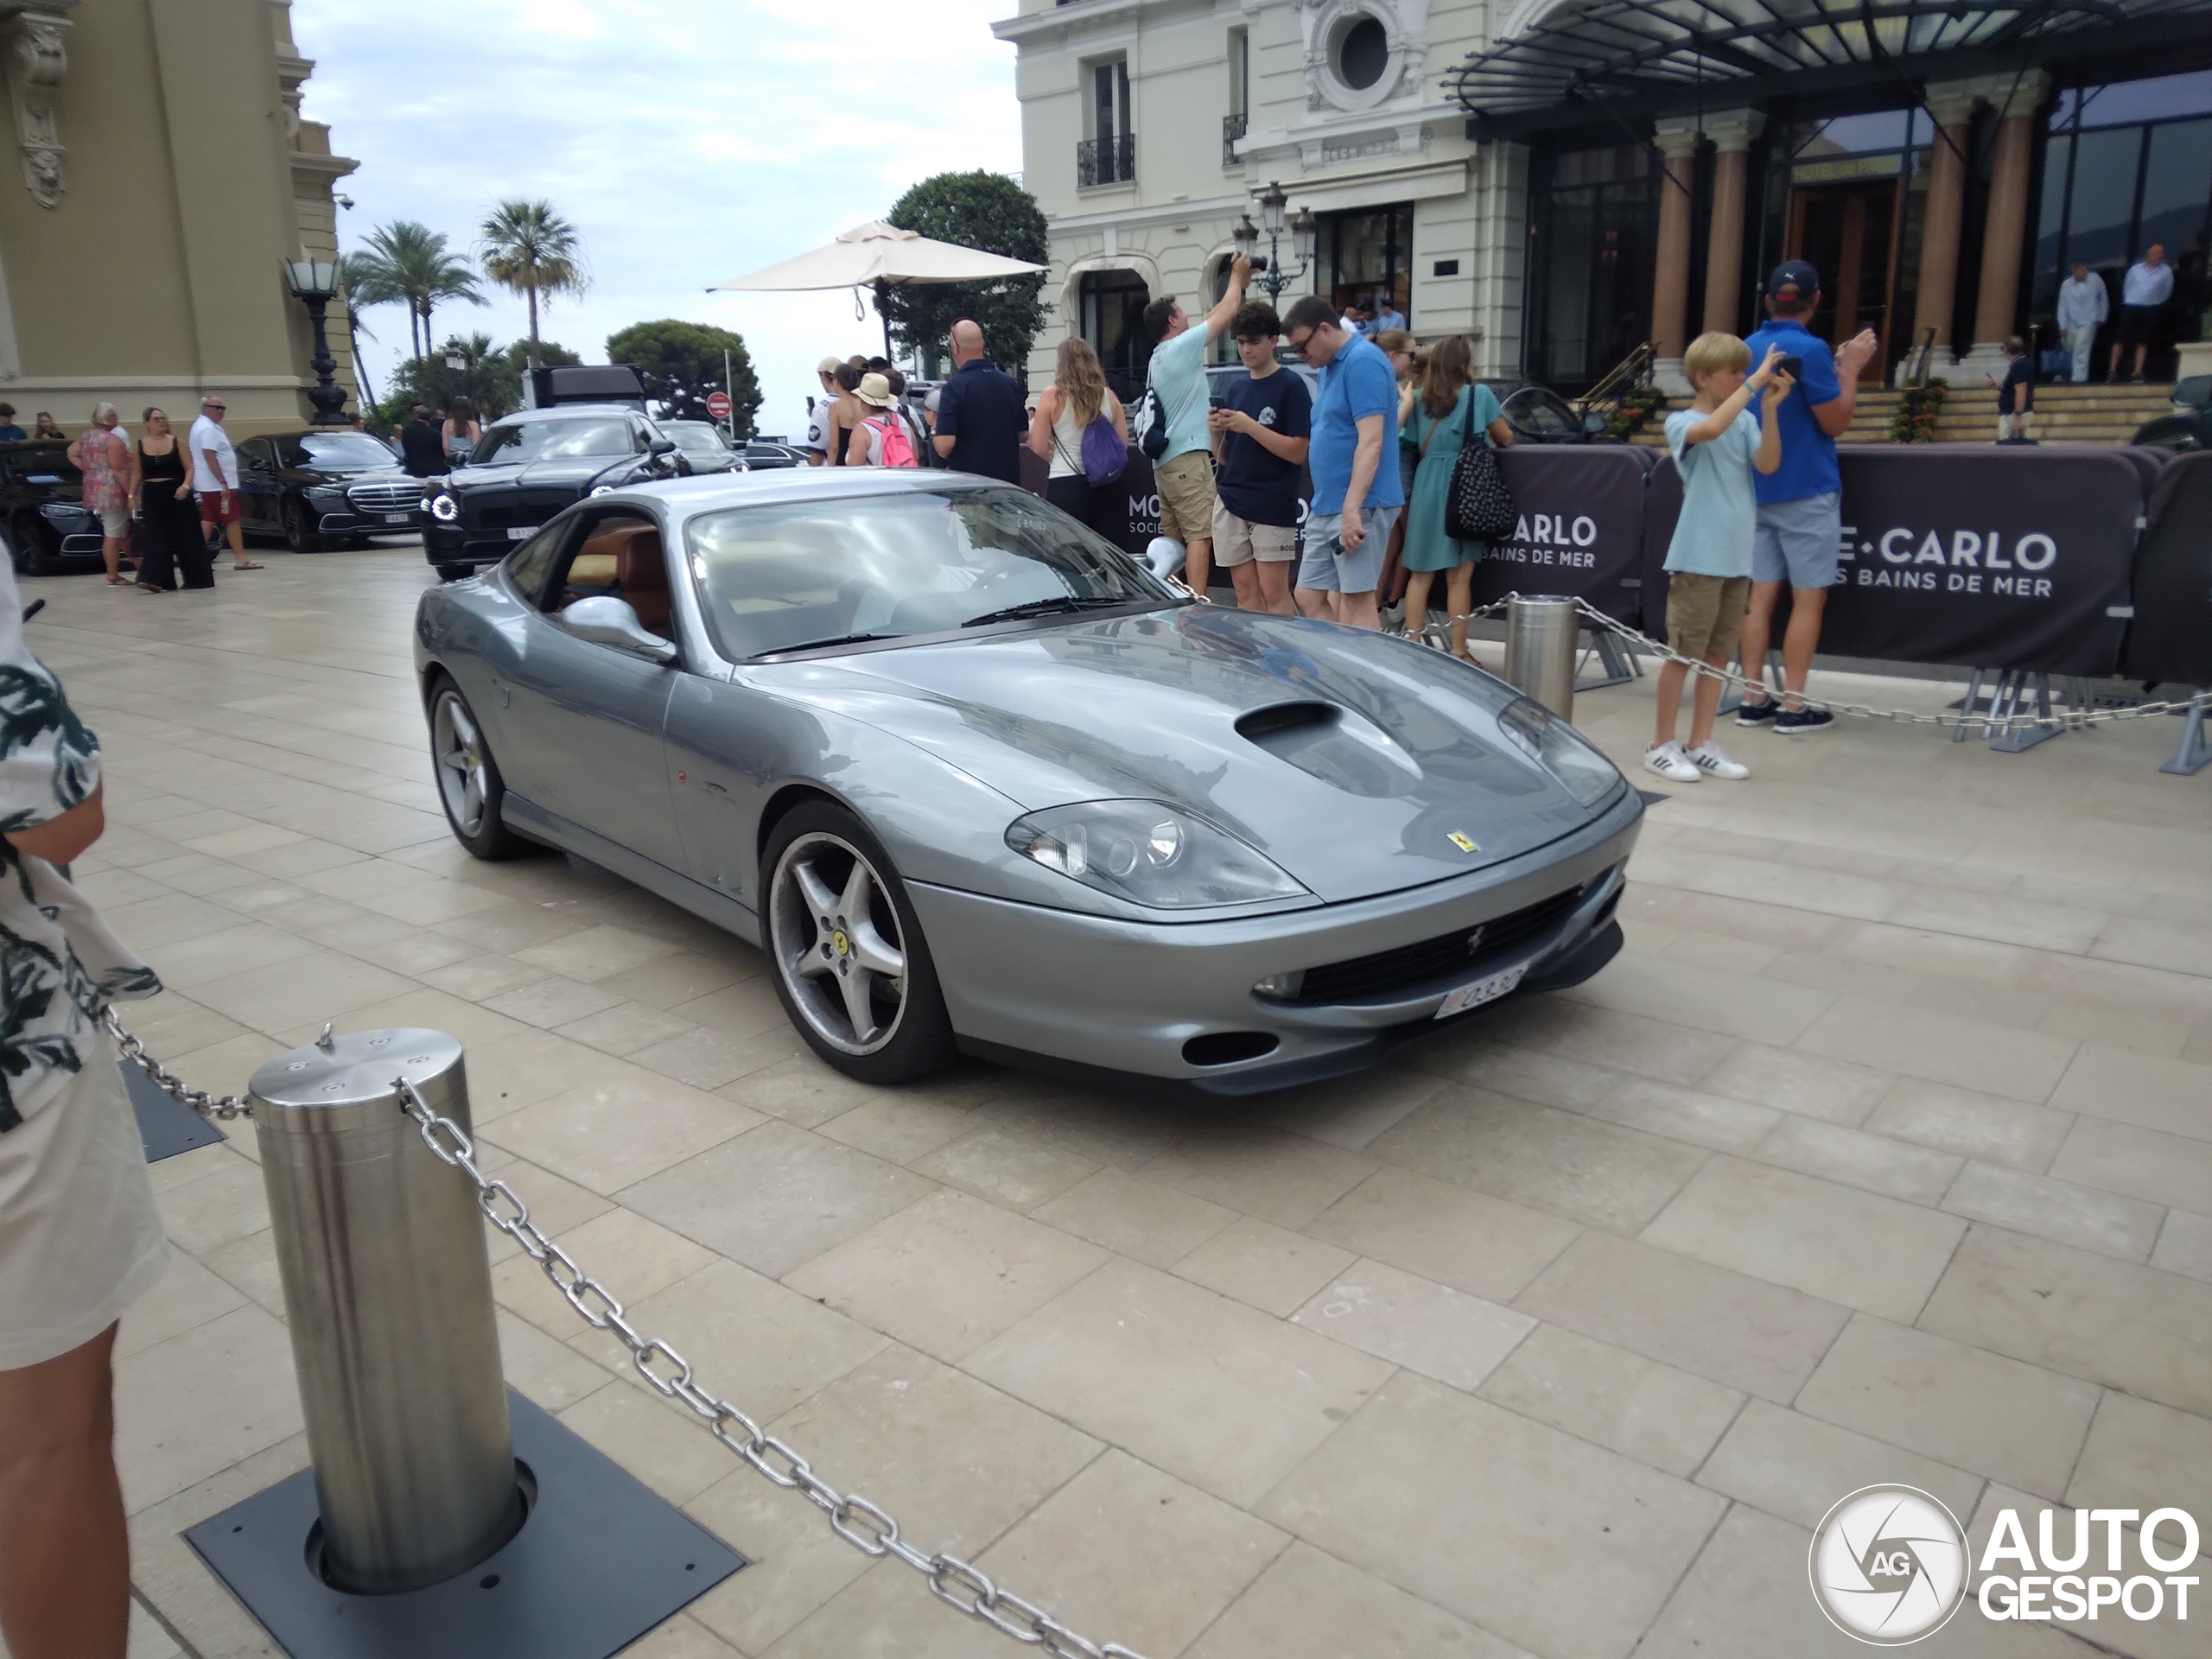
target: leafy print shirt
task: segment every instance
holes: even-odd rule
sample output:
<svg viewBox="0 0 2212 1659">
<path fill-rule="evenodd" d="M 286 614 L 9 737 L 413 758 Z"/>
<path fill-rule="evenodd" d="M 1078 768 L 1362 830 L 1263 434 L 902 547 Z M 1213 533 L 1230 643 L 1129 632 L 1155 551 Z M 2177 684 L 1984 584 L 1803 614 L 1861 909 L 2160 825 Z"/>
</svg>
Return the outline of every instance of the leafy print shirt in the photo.
<svg viewBox="0 0 2212 1659">
<path fill-rule="evenodd" d="M 116 938 L 92 906 L 54 866 L 0 839 L 0 1134 L 12 1129 L 60 1094 L 72 1076 L 86 1065 L 115 1064 L 99 1025 L 99 1011 L 111 1000 L 150 997 L 162 988 L 154 973 Z M 19 598 L 8 562 L 0 558 L 0 834 L 29 828 L 55 817 L 88 799 L 100 779 L 98 741 L 70 708 L 58 681 L 30 652 L 22 637 Z"/>
</svg>

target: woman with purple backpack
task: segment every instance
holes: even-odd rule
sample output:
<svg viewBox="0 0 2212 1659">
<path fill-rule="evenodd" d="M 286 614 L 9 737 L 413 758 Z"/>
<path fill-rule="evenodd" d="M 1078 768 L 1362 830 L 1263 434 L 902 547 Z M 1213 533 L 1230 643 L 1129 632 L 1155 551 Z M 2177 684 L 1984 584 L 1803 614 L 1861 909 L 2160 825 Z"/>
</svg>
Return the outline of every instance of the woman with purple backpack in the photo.
<svg viewBox="0 0 2212 1659">
<path fill-rule="evenodd" d="M 1094 510 L 1104 488 L 1120 479 L 1128 454 L 1126 410 L 1107 385 L 1102 367 L 1092 346 L 1080 337 L 1070 337 L 1059 344 L 1053 384 L 1042 393 L 1031 420 L 1027 442 L 1032 450 L 1049 462 L 1046 499 L 1099 534 L 1107 534 Z"/>
</svg>

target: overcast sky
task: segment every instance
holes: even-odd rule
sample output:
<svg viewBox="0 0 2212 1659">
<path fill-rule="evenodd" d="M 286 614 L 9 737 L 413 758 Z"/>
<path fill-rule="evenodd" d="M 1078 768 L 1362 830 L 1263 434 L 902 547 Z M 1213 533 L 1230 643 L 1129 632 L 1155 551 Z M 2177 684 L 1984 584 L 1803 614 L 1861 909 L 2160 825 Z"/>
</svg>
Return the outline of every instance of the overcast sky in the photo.
<svg viewBox="0 0 2212 1659">
<path fill-rule="evenodd" d="M 734 328 L 745 336 L 762 385 L 761 431 L 802 432 L 813 365 L 826 352 L 880 351 L 881 329 L 872 308 L 858 321 L 849 290 L 813 295 L 707 294 L 709 285 L 803 252 L 887 210 L 911 183 L 938 171 L 1022 168 L 1012 48 L 993 39 L 988 22 L 1014 11 L 1014 0 L 293 0 L 295 41 L 316 69 L 305 91 L 305 116 L 332 124 L 334 149 L 361 164 L 338 188 L 356 204 L 339 217 L 341 247 L 352 251 L 372 228 L 400 219 L 418 219 L 473 257 L 476 224 L 501 197 L 547 197 L 580 228 L 593 285 L 583 299 L 556 301 L 541 320 L 541 334 L 602 362 L 607 336 L 633 322 L 673 316 Z M 524 304 L 486 284 L 489 305 L 442 307 L 432 319 L 437 338 L 482 330 L 502 344 L 527 332 Z M 362 353 L 378 392 L 406 353 L 407 322 L 402 308 L 369 308 Z"/>
</svg>

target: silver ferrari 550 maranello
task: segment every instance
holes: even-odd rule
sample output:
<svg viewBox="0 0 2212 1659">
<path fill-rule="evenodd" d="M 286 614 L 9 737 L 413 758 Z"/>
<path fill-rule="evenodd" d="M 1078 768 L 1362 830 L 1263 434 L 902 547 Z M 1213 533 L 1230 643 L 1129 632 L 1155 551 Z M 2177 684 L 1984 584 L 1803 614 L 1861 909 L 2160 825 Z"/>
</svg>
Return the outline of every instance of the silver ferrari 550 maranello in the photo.
<svg viewBox="0 0 2212 1659">
<path fill-rule="evenodd" d="M 414 642 L 437 779 L 455 836 L 476 856 L 499 859 L 541 842 L 601 864 L 761 947 L 791 1023 L 825 1062 L 864 1082 L 912 1078 L 963 1052 L 1058 1069 L 1174 1080 L 1229 1094 L 1263 1090 L 1357 1068 L 1399 1040 L 1507 996 L 1581 982 L 1620 948 L 1616 908 L 1643 804 L 1611 763 L 1567 726 L 1495 677 L 1400 639 L 1196 602 L 1032 494 L 966 475 L 835 469 L 675 480 L 587 498 L 529 536 L 496 568 L 423 594 Z"/>
</svg>

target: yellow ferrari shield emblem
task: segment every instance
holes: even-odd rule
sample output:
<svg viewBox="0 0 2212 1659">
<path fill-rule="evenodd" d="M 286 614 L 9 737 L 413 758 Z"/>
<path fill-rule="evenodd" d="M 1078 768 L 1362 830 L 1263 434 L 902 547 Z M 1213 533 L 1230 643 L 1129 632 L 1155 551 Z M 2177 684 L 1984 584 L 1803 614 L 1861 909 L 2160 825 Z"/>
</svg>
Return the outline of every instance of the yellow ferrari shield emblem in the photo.
<svg viewBox="0 0 2212 1659">
<path fill-rule="evenodd" d="M 833 932 L 831 943 L 836 952 L 841 956 L 850 954 L 850 943 L 848 934 L 842 929 Z"/>
<path fill-rule="evenodd" d="M 1448 832 L 1448 838 L 1457 848 L 1465 852 L 1472 853 L 1479 850 L 1478 843 L 1464 833 L 1456 830 Z"/>
</svg>

